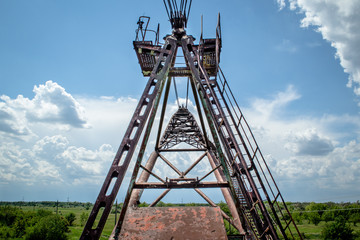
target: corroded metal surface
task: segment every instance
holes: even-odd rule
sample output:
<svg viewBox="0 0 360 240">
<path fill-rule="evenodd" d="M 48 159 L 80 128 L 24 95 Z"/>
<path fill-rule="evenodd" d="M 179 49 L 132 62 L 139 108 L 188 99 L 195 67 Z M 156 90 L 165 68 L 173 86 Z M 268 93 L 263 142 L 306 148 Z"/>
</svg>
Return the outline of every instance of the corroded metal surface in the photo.
<svg viewBox="0 0 360 240">
<path fill-rule="evenodd" d="M 199 240 L 203 239 L 210 240 L 226 240 L 227 238 L 222 216 L 220 208 L 216 207 L 156 207 L 152 208 L 129 208 L 126 215 L 124 224 L 121 231 L 119 238 L 127 240 L 150 240 L 154 239 L 159 240 L 165 239 L 182 240 Z"/>
<path fill-rule="evenodd" d="M 300 234 L 250 129 L 219 66 L 221 46 L 220 16 L 216 31 L 216 39 L 203 39 L 202 30 L 198 45 L 194 43 L 195 39 L 185 31 L 192 1 L 163 0 L 173 29 L 172 34 L 164 37 L 165 44 L 159 44 L 159 26 L 156 33 L 155 43 L 145 40 L 146 33 L 152 31 L 147 28 L 150 18 L 142 16 L 139 18 L 134 47 L 144 76 L 148 76 L 149 80 L 142 95 L 90 215 L 80 239 L 99 239 L 113 204 L 131 161 L 135 161 L 130 182 L 119 218 L 110 239 L 227 239 L 222 216 L 239 229 L 245 239 L 289 239 L 288 236 L 302 238 Z M 186 208 L 144 208 L 134 209 L 130 207 L 139 201 L 142 189 L 161 188 L 166 190 L 150 205 L 153 206 L 172 189 L 181 188 L 194 188 L 211 206 L 216 205 L 197 188 L 223 187 L 223 195 L 230 207 L 233 219 L 221 213 L 220 209 L 214 207 Z M 142 163 L 147 147 L 158 107 L 162 105 L 155 150 L 162 161 L 178 174 L 177 178 L 164 177 L 152 171 L 156 160 L 156 155 L 145 168 Z M 191 152 L 194 151 L 205 152 L 185 172 L 181 171 L 161 153 L 166 152 Z M 164 132 L 164 137 L 160 139 L 172 79 L 179 108 Z M 206 156 L 213 160 L 210 171 L 202 177 L 187 177 L 187 174 Z M 175 77 L 187 78 L 186 107 L 181 107 L 179 103 Z M 189 85 L 200 121 L 199 127 L 194 118 L 187 110 Z M 205 178 L 214 173 L 218 182 L 202 182 Z M 161 182 L 147 182 L 150 175 Z M 138 179 L 139 170 L 144 169 L 144 174 Z M 186 143 L 188 148 L 182 148 L 179 143 Z M 183 57 L 185 62 L 177 61 L 177 57 Z M 178 56 L 178 50 L 182 50 L 182 56 Z M 291 232 L 294 227 L 296 232 Z"/>
<path fill-rule="evenodd" d="M 186 108 L 180 107 L 170 120 L 161 140 L 160 145 L 160 149 L 167 149 L 171 148 L 180 143 L 184 142 L 196 148 L 202 148 L 206 147 L 206 143 L 198 125 L 193 115 Z"/>
</svg>

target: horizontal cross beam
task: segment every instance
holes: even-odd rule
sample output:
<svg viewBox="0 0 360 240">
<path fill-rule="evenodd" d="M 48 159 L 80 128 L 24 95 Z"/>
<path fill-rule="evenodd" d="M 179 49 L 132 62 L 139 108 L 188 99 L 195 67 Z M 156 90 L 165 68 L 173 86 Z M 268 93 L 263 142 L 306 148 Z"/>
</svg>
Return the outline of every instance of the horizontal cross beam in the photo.
<svg viewBox="0 0 360 240">
<path fill-rule="evenodd" d="M 184 188 L 218 188 L 229 187 L 229 186 L 228 182 L 184 182 L 186 183 L 178 182 L 171 182 L 161 183 L 149 182 L 146 182 L 142 183 L 135 183 L 134 186 L 135 189 L 168 189 L 179 188 L 177 189 Z"/>
</svg>

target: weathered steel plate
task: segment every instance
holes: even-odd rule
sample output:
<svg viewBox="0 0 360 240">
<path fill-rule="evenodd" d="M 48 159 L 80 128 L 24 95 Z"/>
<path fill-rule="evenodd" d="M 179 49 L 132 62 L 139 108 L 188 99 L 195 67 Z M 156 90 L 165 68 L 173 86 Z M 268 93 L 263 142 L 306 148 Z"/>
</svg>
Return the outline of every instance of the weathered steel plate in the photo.
<svg viewBox="0 0 360 240">
<path fill-rule="evenodd" d="M 152 207 L 150 208 L 128 208 L 127 211 L 119 238 L 119 239 L 134 240 L 160 240 L 164 239 L 169 240 L 199 240 L 203 239 L 210 240 L 227 240 L 227 238 L 223 220 L 219 207 Z"/>
</svg>

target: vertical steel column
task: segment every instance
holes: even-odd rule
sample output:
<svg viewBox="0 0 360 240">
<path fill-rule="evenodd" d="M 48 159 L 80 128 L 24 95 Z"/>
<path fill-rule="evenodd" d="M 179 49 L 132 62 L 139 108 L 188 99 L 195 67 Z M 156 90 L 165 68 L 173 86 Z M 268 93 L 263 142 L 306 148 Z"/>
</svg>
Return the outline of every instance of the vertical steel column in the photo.
<svg viewBox="0 0 360 240">
<path fill-rule="evenodd" d="M 129 207 L 136 206 L 141 197 L 143 190 L 144 189 L 134 189 L 131 195 L 131 197 L 129 201 Z M 157 159 L 159 155 L 157 151 L 153 151 L 148 160 L 145 166 L 146 169 L 150 171 L 152 171 Z M 143 170 L 139 177 L 138 182 L 147 182 L 149 178 L 150 174 L 148 171 Z"/>
</svg>

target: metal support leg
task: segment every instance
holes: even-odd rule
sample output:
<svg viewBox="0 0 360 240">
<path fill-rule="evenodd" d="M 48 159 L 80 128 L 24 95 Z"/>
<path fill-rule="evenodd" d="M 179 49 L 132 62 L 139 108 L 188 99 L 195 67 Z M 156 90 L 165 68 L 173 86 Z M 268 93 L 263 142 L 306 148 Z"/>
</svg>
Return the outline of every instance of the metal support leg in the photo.
<svg viewBox="0 0 360 240">
<path fill-rule="evenodd" d="M 227 188 L 221 188 L 222 193 L 231 213 L 233 217 L 233 221 L 235 226 L 242 235 L 246 234 L 245 233 L 244 229 L 241 223 L 239 215 L 237 211 L 236 206 L 232 198 L 230 190 Z M 214 156 L 216 155 L 208 153 L 207 155 L 210 163 L 211 167 L 214 168 L 219 164 L 219 162 Z M 223 172 L 224 171 L 216 170 L 214 174 L 217 180 L 221 182 L 226 181 L 226 178 Z"/>
<path fill-rule="evenodd" d="M 129 201 L 129 205 L 130 207 L 135 206 L 137 206 L 141 196 L 143 189 L 134 189 L 132 193 L 131 197 Z M 145 167 L 150 171 L 152 171 L 153 168 L 159 155 L 157 151 L 153 151 L 155 152 L 152 152 L 147 162 Z M 138 182 L 147 182 L 149 178 L 150 174 L 150 173 L 144 170 L 143 170 L 138 180 Z"/>
</svg>

